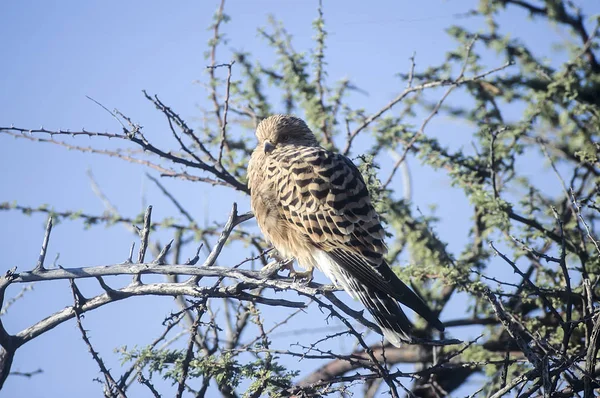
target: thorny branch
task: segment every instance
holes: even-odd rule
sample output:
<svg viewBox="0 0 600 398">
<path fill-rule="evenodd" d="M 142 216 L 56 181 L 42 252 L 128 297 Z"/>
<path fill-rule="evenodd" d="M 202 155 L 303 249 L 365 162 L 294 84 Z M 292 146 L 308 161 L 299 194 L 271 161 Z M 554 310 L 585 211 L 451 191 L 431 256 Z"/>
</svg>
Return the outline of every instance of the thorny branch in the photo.
<svg viewBox="0 0 600 398">
<path fill-rule="evenodd" d="M 134 296 L 145 295 L 157 295 L 174 296 L 183 295 L 200 298 L 204 303 L 211 298 L 225 297 L 258 304 L 296 308 L 306 308 L 308 303 L 279 299 L 273 299 L 249 293 L 258 289 L 291 290 L 305 297 L 314 298 L 320 294 L 326 296 L 349 316 L 366 325 L 373 325 L 362 317 L 362 313 L 351 310 L 342 303 L 332 299 L 329 294 L 334 288 L 313 283 L 307 285 L 299 284 L 292 279 L 272 278 L 272 272 L 247 270 L 234 267 L 217 267 L 213 264 L 236 225 L 250 218 L 251 214 L 238 215 L 235 204 L 228 221 L 218 241 L 202 266 L 164 264 L 164 259 L 171 246 L 167 245 L 151 263 L 134 263 L 130 259 L 124 263 L 93 267 L 75 268 L 40 269 L 36 266 L 30 271 L 12 274 L 7 280 L 8 284 L 16 283 L 37 282 L 65 279 L 71 281 L 76 304 L 52 315 L 12 336 L 17 348 L 68 320 L 74 318 L 81 322 L 81 315 L 104 305 Z M 226 278 L 237 282 L 231 285 L 220 285 L 220 283 L 207 287 L 188 282 L 170 283 L 144 283 L 138 278 L 130 285 L 117 289 L 109 287 L 101 278 L 113 275 L 133 275 L 138 277 L 143 274 L 184 275 L 192 276 L 194 281 L 204 277 L 215 277 L 220 281 Z M 105 293 L 88 299 L 82 297 L 73 281 L 87 278 L 97 278 Z M 151 206 L 147 210 L 144 222 L 144 227 L 140 232 L 141 245 L 136 261 L 143 261 L 148 244 Z M 361 336 L 332 305 L 313 299 L 345 323 L 351 332 L 367 347 Z M 120 395 L 124 394 L 122 383 L 117 383 L 107 370 L 105 376 L 108 385 Z M 379 373 L 385 377 L 385 372 L 371 352 L 370 359 Z M 90 348 L 94 358 L 104 374 L 106 368 L 98 355 Z M 395 390 L 394 382 L 388 377 L 390 389 Z M 47 246 L 49 239 L 44 239 L 43 246 Z M 195 324 L 201 321 L 198 315 L 195 319 Z M 91 347 L 88 338 L 86 344 Z"/>
<path fill-rule="evenodd" d="M 387 179 L 383 184 L 384 189 L 388 187 L 397 171 L 399 167 L 404 161 L 409 152 L 418 139 L 424 132 L 427 125 L 438 113 L 442 105 L 456 87 L 466 82 L 463 80 L 467 67 L 469 63 L 472 49 L 478 37 L 476 36 L 467 44 L 465 59 L 458 75 L 450 84 L 450 86 L 434 107 L 432 111 L 422 123 L 418 131 L 417 131 L 406 145 L 402 154 L 396 161 L 393 167 L 392 171 Z M 413 56 L 409 79 L 409 86 L 407 90 L 411 88 L 412 82 L 412 77 L 414 73 L 414 58 Z M 510 65 L 507 63 L 506 65 L 496 70 L 499 71 Z M 474 77 L 469 81 L 474 81 L 479 79 L 482 77 Z M 355 130 L 354 134 L 358 134 L 359 130 Z"/>
<path fill-rule="evenodd" d="M 81 294 L 73 279 L 70 279 L 70 284 L 73 296 L 74 304 L 73 309 L 77 321 L 77 325 L 83 340 L 87 346 L 90 353 L 94 360 L 97 364 L 106 381 L 105 389 L 105 393 L 111 396 L 116 395 L 122 398 L 126 398 L 126 396 L 105 365 L 98 352 L 94 350 L 92 345 L 83 326 L 80 308 L 86 300 Z M 113 389 L 117 393 L 113 394 Z"/>
<path fill-rule="evenodd" d="M 406 98 L 409 94 L 422 91 L 428 89 L 437 87 L 450 86 L 455 87 L 467 83 L 479 80 L 507 68 L 513 64 L 508 62 L 503 65 L 475 75 L 471 77 L 467 77 L 461 76 L 454 80 L 445 79 L 445 80 L 432 81 L 415 86 L 408 87 L 395 97 L 392 101 L 370 116 L 350 133 L 349 133 L 347 141 L 342 153 L 346 154 L 348 153 L 353 141 L 359 133 L 369 126 L 374 121 L 380 118 L 385 113 L 391 109 L 397 104 Z M 432 117 L 438 112 L 433 112 Z"/>
</svg>

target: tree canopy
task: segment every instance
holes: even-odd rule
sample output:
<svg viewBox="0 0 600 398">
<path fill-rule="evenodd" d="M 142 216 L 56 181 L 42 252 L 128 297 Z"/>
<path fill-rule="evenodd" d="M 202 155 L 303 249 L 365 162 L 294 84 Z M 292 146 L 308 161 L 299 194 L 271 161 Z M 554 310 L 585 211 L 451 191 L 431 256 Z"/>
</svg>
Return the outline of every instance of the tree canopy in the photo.
<svg viewBox="0 0 600 398">
<path fill-rule="evenodd" d="M 6 125 L 0 128 L 0 141 L 6 146 L 10 137 L 141 165 L 151 181 L 178 211 L 170 217 L 156 220 L 151 205 L 138 215 L 126 216 L 95 186 L 107 209 L 102 213 L 7 201 L 0 204 L 2 212 L 48 215 L 38 263 L 26 269 L 5 264 L 0 283 L 0 298 L 4 305 L 0 321 L 0 383 L 19 375 L 11 367 L 21 348 L 65 322 L 74 323 L 99 370 L 104 396 L 126 397 L 133 389 L 147 396 L 342 396 L 346 394 L 433 397 L 450 396 L 595 396 L 600 386 L 599 343 L 600 245 L 598 236 L 600 165 L 600 65 L 598 59 L 600 19 L 590 4 L 583 6 L 567 1 L 481 0 L 446 30 L 455 45 L 447 49 L 441 62 L 423 67 L 419 60 L 420 48 L 389 80 L 396 93 L 390 101 L 369 98 L 378 105 L 369 110 L 357 105 L 356 97 L 369 91 L 361 82 L 328 74 L 328 52 L 338 38 L 328 31 L 327 11 L 341 5 L 316 3 L 311 50 L 297 52 L 292 31 L 273 17 L 258 32 L 274 56 L 263 60 L 229 42 L 226 27 L 235 24 L 222 0 L 209 27 L 212 37 L 207 46 L 205 85 L 209 107 L 200 110 L 201 120 L 186 120 L 159 95 L 142 92 L 167 122 L 159 139 L 125 111 L 96 103 L 121 125 L 115 131 L 67 130 Z M 292 113 L 305 119 L 324 147 L 345 154 L 358 164 L 388 233 L 389 260 L 400 277 L 411 285 L 440 316 L 447 329 L 443 335 L 416 319 L 418 340 L 398 349 L 383 341 L 375 324 L 354 301 L 346 299 L 322 279 L 305 285 L 277 272 L 279 264 L 269 257 L 270 250 L 248 212 L 247 163 L 256 141 L 252 132 L 260 120 L 273 113 Z M 176 296 L 174 307 L 154 341 L 139 341 L 135 347 L 119 347 L 118 336 L 114 340 L 123 367 L 107 366 L 92 336 L 102 330 L 87 331 L 85 315 L 116 302 L 142 296 L 139 307 L 148 296 Z M 104 265 L 63 266 L 45 257 L 57 225 L 79 219 L 87 226 L 126 227 L 139 238 L 128 254 Z M 28 283 L 51 284 L 68 280 L 72 304 L 19 331 L 7 329 L 11 304 L 30 289 Z M 413 199 L 413 167 L 449 181 L 470 209 L 459 228 L 433 209 L 423 211 Z M 177 179 L 204 186 L 232 207 L 229 215 L 211 215 L 221 222 L 203 226 L 164 182 Z M 559 42 L 528 37 L 506 17 L 522 13 L 535 28 L 559 31 Z M 444 133 L 449 125 L 459 126 L 460 135 Z M 244 259 L 236 262 L 225 255 L 234 251 Z M 436 190 L 440 180 L 431 177 L 430 190 Z M 451 209 L 453 197 L 438 197 Z M 410 40 L 398 37 L 398 46 L 410 45 Z M 301 340 L 293 331 L 306 328 Z M 361 56 L 359 47 L 347 60 Z"/>
</svg>

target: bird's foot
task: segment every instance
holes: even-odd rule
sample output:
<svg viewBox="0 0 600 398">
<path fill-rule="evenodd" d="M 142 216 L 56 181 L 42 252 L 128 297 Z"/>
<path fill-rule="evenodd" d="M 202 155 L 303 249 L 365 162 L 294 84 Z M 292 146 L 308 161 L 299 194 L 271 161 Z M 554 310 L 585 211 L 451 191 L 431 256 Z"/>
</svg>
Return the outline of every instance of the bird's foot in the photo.
<svg viewBox="0 0 600 398">
<path fill-rule="evenodd" d="M 277 250 L 273 248 L 267 255 L 267 257 L 281 263 L 281 262 L 288 261 L 282 257 Z"/>
<path fill-rule="evenodd" d="M 268 278 L 275 276 L 279 272 L 283 270 L 288 270 L 292 273 L 294 271 L 293 264 L 293 258 L 285 259 L 275 252 L 271 252 L 268 256 L 274 260 L 269 263 L 263 267 L 260 271 L 263 277 Z"/>
<path fill-rule="evenodd" d="M 281 271 L 284 270 L 289 270 L 291 274 L 293 272 L 294 272 L 293 264 L 294 260 L 293 258 L 284 259 L 280 257 L 280 260 L 279 258 L 278 263 L 280 266 L 279 270 Z"/>
<path fill-rule="evenodd" d="M 308 285 L 313 279 L 314 278 L 313 273 L 313 269 L 308 270 L 303 272 L 291 269 L 289 275 L 289 277 L 293 279 L 294 281 L 299 283 Z"/>
<path fill-rule="evenodd" d="M 293 266 L 294 258 L 283 258 L 279 253 L 274 250 L 267 255 L 275 261 L 271 262 L 261 269 L 261 273 L 266 277 L 271 277 L 275 275 L 280 271 L 288 270 L 289 272 L 288 277 L 293 279 L 295 283 L 308 284 L 313 280 L 313 269 L 305 271 L 296 271 Z"/>
</svg>

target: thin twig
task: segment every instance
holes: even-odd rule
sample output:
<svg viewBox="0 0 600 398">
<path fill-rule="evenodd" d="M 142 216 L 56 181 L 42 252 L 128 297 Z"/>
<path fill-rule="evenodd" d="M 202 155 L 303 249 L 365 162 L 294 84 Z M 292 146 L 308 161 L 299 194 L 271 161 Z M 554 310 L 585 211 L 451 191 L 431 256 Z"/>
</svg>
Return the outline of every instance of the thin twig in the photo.
<svg viewBox="0 0 600 398">
<path fill-rule="evenodd" d="M 390 174 L 384 184 L 382 185 L 385 190 L 391 182 L 399 167 L 405 159 L 413 145 L 415 144 L 418 139 L 424 132 L 427 125 L 439 111 L 445 101 L 456 87 L 461 83 L 467 68 L 472 48 L 475 42 L 479 38 L 476 36 L 468 43 L 466 50 L 465 60 L 459 73 L 445 93 L 436 104 L 431 112 L 421 125 L 419 129 L 405 146 L 403 153 L 395 163 Z M 411 74 L 413 73 L 414 63 L 414 58 L 411 65 Z M 410 85 L 406 90 L 413 88 Z"/>
<path fill-rule="evenodd" d="M 512 65 L 512 62 L 508 62 L 503 65 L 470 77 L 453 80 L 438 80 L 421 84 L 417 86 L 408 87 L 390 102 L 379 110 L 370 116 L 350 134 L 346 144 L 346 148 L 350 147 L 354 138 L 363 130 L 369 126 L 374 121 L 380 118 L 383 114 L 389 110 L 411 93 L 442 86 L 455 86 L 479 80 L 484 78 L 491 74 L 498 72 Z M 347 149 L 345 149 L 341 152 L 347 153 Z"/>
<path fill-rule="evenodd" d="M 198 332 L 198 328 L 200 324 L 200 321 L 205 310 L 206 303 L 206 299 L 203 299 L 197 308 L 197 313 L 196 318 L 191 328 L 190 333 L 190 338 L 189 338 L 185 356 L 182 363 L 182 368 L 181 375 L 178 381 L 178 387 L 177 391 L 176 398 L 181 398 L 185 388 L 185 383 L 188 376 L 189 368 L 191 361 L 193 358 L 193 350 L 196 336 Z"/>
<path fill-rule="evenodd" d="M 154 182 L 164 195 L 171 201 L 183 216 L 187 219 L 190 224 L 195 225 L 196 223 L 192 216 L 190 214 L 179 202 L 166 188 L 160 181 L 148 173 L 146 173 L 147 178 Z"/>
<path fill-rule="evenodd" d="M 148 206 L 144 215 L 144 220 L 143 229 L 139 231 L 140 241 L 140 246 L 137 259 L 137 263 L 144 263 L 145 256 L 148 246 L 149 239 L 149 235 L 151 228 L 151 221 L 152 205 Z M 133 277 L 132 283 L 136 284 L 140 282 L 140 275 L 136 273 Z"/>
<path fill-rule="evenodd" d="M 498 255 L 508 264 L 512 267 L 513 271 L 519 275 L 527 286 L 532 289 L 543 302 L 544 304 L 551 312 L 561 325 L 564 325 L 564 321 L 560 314 L 558 313 L 556 309 L 548 299 L 545 294 L 541 292 L 539 288 L 531 281 L 529 277 L 522 272 L 514 262 L 510 260 L 507 256 L 502 253 L 494 246 L 493 242 L 490 241 L 489 243 L 494 252 Z"/>
<path fill-rule="evenodd" d="M 81 317 L 81 307 L 85 304 L 81 302 L 82 297 L 73 279 L 70 279 L 70 284 L 72 292 L 74 303 L 72 308 L 76 318 L 78 328 L 80 331 L 82 338 L 87 346 L 90 353 L 100 369 L 100 370 L 105 378 L 107 387 L 110 390 L 114 389 L 120 398 L 126 398 L 126 395 L 115 380 L 99 355 L 97 351 L 95 351 L 87 335 L 87 333 L 82 324 Z"/>
<path fill-rule="evenodd" d="M 142 384 L 146 386 L 148 388 L 155 398 L 161 398 L 161 396 L 150 381 L 144 377 L 142 373 L 140 372 L 138 376 L 138 381 Z"/>
<path fill-rule="evenodd" d="M 228 69 L 228 74 L 226 82 L 226 89 L 224 105 L 223 114 L 223 119 L 221 123 L 221 137 L 220 141 L 219 150 L 218 163 L 221 168 L 224 169 L 222 162 L 223 152 L 225 147 L 229 148 L 227 141 L 226 133 L 227 123 L 227 117 L 229 109 L 230 92 L 232 72 L 232 67 L 235 61 L 231 61 L 230 63 L 224 64 Z M 223 65 L 217 65 L 208 67 L 213 70 Z"/>
</svg>

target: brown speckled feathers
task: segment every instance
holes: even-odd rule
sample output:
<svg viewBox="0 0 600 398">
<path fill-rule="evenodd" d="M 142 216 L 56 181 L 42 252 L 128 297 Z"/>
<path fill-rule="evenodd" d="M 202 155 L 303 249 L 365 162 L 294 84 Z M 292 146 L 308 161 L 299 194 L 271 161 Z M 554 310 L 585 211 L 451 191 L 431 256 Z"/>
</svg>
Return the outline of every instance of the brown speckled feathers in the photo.
<svg viewBox="0 0 600 398">
<path fill-rule="evenodd" d="M 313 134 L 302 120 L 291 116 L 276 115 L 263 120 L 257 128 L 258 145 L 251 158 L 248 175 L 253 209 L 260 229 L 282 256 L 296 258 L 299 264 L 311 273 L 314 266 L 320 269 L 337 285 L 362 302 L 380 325 L 385 336 L 394 345 L 409 341 L 412 325 L 398 305 L 397 300 L 411 308 L 438 329 L 443 330 L 443 326 L 426 304 L 395 275 L 383 258 L 387 250 L 384 241 L 385 234 L 377 213 L 371 203 L 367 188 L 358 169 L 349 159 L 342 155 L 328 151 L 319 146 Z"/>
</svg>

